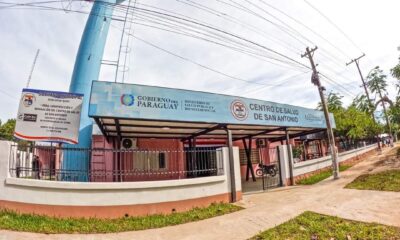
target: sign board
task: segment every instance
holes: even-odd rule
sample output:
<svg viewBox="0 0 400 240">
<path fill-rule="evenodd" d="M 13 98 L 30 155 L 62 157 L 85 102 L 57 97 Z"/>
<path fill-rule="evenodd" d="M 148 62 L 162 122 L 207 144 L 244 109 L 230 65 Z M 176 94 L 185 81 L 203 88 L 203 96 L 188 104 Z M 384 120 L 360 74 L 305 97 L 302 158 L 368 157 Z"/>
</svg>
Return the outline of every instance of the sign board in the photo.
<svg viewBox="0 0 400 240">
<path fill-rule="evenodd" d="M 303 127 L 306 128 L 326 128 L 325 118 L 323 112 L 312 109 L 266 101 L 218 94 L 141 85 L 93 81 L 89 109 L 89 117 L 101 117 L 175 121 L 232 124 L 262 125 L 271 126 Z M 335 125 L 333 114 L 330 114 L 333 128 Z"/>
<path fill-rule="evenodd" d="M 20 139 L 31 141 L 43 141 L 60 142 L 74 144 L 78 143 L 81 107 L 82 107 L 83 94 L 48 91 L 32 89 L 23 89 L 22 96 L 20 100 L 14 136 Z"/>
</svg>

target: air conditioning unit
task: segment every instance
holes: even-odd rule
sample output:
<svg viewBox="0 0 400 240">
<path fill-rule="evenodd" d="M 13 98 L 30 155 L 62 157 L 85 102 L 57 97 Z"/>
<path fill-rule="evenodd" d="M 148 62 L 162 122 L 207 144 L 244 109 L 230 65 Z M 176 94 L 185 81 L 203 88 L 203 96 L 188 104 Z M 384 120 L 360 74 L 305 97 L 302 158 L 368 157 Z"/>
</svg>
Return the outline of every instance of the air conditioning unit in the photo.
<svg viewBox="0 0 400 240">
<path fill-rule="evenodd" d="M 137 139 L 135 138 L 122 138 L 121 143 L 121 148 L 124 149 L 136 149 L 137 147 Z"/>
</svg>

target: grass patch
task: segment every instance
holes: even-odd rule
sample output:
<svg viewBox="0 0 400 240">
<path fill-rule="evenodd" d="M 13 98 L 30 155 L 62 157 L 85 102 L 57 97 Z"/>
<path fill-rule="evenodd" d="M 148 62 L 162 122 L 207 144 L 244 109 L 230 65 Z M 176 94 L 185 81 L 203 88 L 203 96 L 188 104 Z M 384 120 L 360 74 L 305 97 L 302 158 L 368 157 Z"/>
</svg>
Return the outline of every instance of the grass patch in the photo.
<svg viewBox="0 0 400 240">
<path fill-rule="evenodd" d="M 368 223 L 353 221 L 331 216 L 324 215 L 312 212 L 305 212 L 300 215 L 274 228 L 270 229 L 255 236 L 250 239 L 257 240 L 265 239 L 272 240 L 284 240 L 288 239 L 292 240 L 317 239 L 361 239 L 365 240 L 386 239 L 400 239 L 400 229 L 395 227 L 388 226 L 372 223 Z"/>
<path fill-rule="evenodd" d="M 357 189 L 362 190 L 368 190 L 389 191 L 400 192 L 400 170 L 389 170 L 381 172 L 378 173 L 361 175 L 352 182 L 348 184 L 345 188 Z"/>
<path fill-rule="evenodd" d="M 303 179 L 300 179 L 299 181 L 295 182 L 300 185 L 311 185 L 319 182 L 332 176 L 332 169 L 327 169 L 311 176 Z M 353 166 L 351 165 L 340 165 L 339 168 L 339 172 L 343 172 Z"/>
<path fill-rule="evenodd" d="M 157 228 L 201 220 L 234 212 L 243 209 L 235 205 L 224 203 L 217 204 L 213 204 L 206 208 L 195 208 L 186 212 L 178 213 L 174 213 L 166 215 L 152 215 L 141 217 L 126 217 L 115 219 L 98 219 L 92 218 L 88 219 L 82 218 L 59 218 L 36 215 L 28 214 L 20 214 L 12 211 L 4 210 L 0 210 L 0 229 L 4 229 L 16 231 L 43 233 L 51 234 L 66 233 L 106 233 L 141 230 L 153 228 Z"/>
</svg>

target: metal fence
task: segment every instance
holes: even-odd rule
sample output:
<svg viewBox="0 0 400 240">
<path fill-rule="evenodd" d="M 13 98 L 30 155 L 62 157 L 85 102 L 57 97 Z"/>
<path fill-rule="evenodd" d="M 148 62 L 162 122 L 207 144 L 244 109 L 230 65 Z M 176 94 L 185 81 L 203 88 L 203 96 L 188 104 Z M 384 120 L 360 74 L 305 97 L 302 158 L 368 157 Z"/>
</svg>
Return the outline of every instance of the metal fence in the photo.
<svg viewBox="0 0 400 240">
<path fill-rule="evenodd" d="M 337 143 L 338 151 L 339 153 L 348 151 L 361 148 L 369 145 L 376 144 L 377 144 L 377 140 L 375 139 L 356 140 L 350 140 L 342 139 Z"/>
<path fill-rule="evenodd" d="M 223 158 L 221 149 L 211 148 L 200 148 L 176 150 L 162 150 L 128 149 L 119 150 L 111 149 L 84 149 L 55 146 L 40 146 L 24 147 L 13 145 L 10 150 L 9 169 L 11 177 L 59 181 L 102 182 L 122 182 L 143 181 L 166 180 L 203 177 L 220 175 L 224 174 Z"/>
</svg>

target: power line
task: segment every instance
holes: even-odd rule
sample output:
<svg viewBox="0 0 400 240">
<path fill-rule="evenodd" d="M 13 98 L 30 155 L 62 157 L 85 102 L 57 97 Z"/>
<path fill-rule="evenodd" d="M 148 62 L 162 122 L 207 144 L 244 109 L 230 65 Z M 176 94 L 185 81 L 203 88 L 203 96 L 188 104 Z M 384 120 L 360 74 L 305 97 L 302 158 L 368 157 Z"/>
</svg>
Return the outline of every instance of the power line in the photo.
<svg viewBox="0 0 400 240">
<path fill-rule="evenodd" d="M 294 18 L 287 14 L 283 11 L 265 2 L 266 1 L 258 0 L 261 2 L 265 5 L 270 7 L 277 11 L 278 11 L 288 17 L 292 20 L 306 28 L 316 35 L 321 38 L 325 41 L 327 42 L 337 50 L 341 52 L 344 56 L 348 57 L 348 56 L 345 52 L 325 38 L 320 34 L 319 34 L 315 31 L 300 21 Z M 247 2 L 251 5 L 257 8 L 277 20 L 291 30 L 300 36 L 307 41 L 315 45 L 315 43 L 311 40 L 285 22 L 279 19 L 279 18 L 268 12 L 264 9 L 251 2 L 252 1 L 244 0 Z M 347 71 L 349 70 L 345 68 L 344 67 L 342 62 L 338 63 L 335 58 L 331 58 L 331 57 L 323 53 L 320 55 L 330 60 L 341 68 L 345 69 Z M 249 9 L 244 6 L 237 3 L 236 4 L 242 7 L 239 8 L 243 10 Z M 330 53 L 326 50 L 321 48 L 321 50 L 322 50 L 333 56 L 334 55 Z M 233 3 L 235 1 L 229 0 Z M 185 0 L 188 1 L 190 0 Z M 223 1 L 218 1 L 221 2 Z"/>
<path fill-rule="evenodd" d="M 272 60 L 276 60 L 278 59 L 274 59 Z"/>
<path fill-rule="evenodd" d="M 58 9 L 50 7 L 42 7 L 46 10 L 58 10 Z M 77 13 L 83 13 L 90 14 L 85 12 L 80 11 Z M 23 4 L 25 6 L 28 4 Z M 77 12 L 75 11 L 70 11 L 73 12 Z M 276 60 L 278 59 L 273 59 Z M 33 7 L 35 7 L 34 5 Z M 63 10 L 65 10 L 64 8 Z"/>
<path fill-rule="evenodd" d="M 297 34 L 304 38 L 306 40 L 312 43 L 313 42 L 295 29 L 290 26 L 283 21 L 278 18 L 270 13 L 261 8 L 261 7 L 254 4 L 247 0 L 244 0 L 247 2 L 255 7 L 256 7 L 265 13 L 271 16 L 286 26 Z M 243 10 L 252 11 L 247 8 L 246 7 L 231 0 L 229 1 L 237 4 L 236 5 L 240 6 L 239 10 Z M 315 33 L 317 33 L 308 27 L 304 24 L 297 20 L 293 18 L 291 19 L 293 19 L 307 28 Z M 321 55 L 322 55 L 327 58 L 331 59 L 330 57 L 322 53 Z M 342 50 L 335 46 L 334 47 L 339 50 L 345 54 Z M 339 64 L 335 63 L 342 68 L 343 67 L 341 63 Z M 325 37 L 324 39 L 327 41 L 332 45 L 334 45 L 333 44 L 329 42 Z M 345 68 L 344 68 L 347 72 L 349 70 Z M 194 1 L 186 0 L 187 1 L 193 2 Z M 318 34 L 319 36 L 323 38 L 320 34 Z M 344 77 L 340 75 L 340 77 L 341 77 L 343 78 Z M 281 12 L 285 14 L 282 10 Z M 221 2 L 223 1 L 219 1 L 217 2 Z M 226 4 L 228 3 L 222 2 Z M 234 6 L 232 7 L 236 7 L 236 8 L 238 7 Z M 288 15 L 286 14 L 286 16 L 290 16 Z M 228 5 L 232 6 L 231 4 Z M 255 13 L 253 12 L 252 12 L 250 13 Z M 327 68 L 329 69 L 330 68 L 326 67 Z"/>
<path fill-rule="evenodd" d="M 206 33 L 204 33 L 184 27 L 175 25 L 168 25 L 164 23 L 146 19 L 149 23 L 154 23 L 172 28 L 173 30 L 162 28 L 157 26 L 140 23 L 136 22 L 136 24 L 165 31 L 174 33 L 202 40 L 218 45 L 225 47 L 234 51 L 238 51 L 239 52 L 258 59 L 278 66 L 283 67 L 289 68 L 289 66 L 285 66 L 260 58 L 261 57 L 266 58 L 286 64 L 290 65 L 293 69 L 294 66 L 298 71 L 298 68 L 304 68 L 293 64 L 289 62 L 283 61 L 279 59 L 261 54 L 258 49 L 248 49 L 248 46 L 239 43 L 235 41 L 231 41 L 229 38 L 228 41 L 221 39 L 218 37 L 215 39 L 222 40 L 222 43 L 202 37 L 198 35 L 193 34 L 183 30 L 189 30 L 192 32 L 208 37 L 215 38 L 215 36 L 212 36 Z M 236 47 L 228 45 L 226 44 L 232 44 L 233 42 Z"/>
<path fill-rule="evenodd" d="M 191 23 L 197 26 L 201 26 L 207 28 L 205 29 L 213 30 L 220 33 L 225 34 L 238 40 L 246 42 L 246 43 L 254 45 L 263 49 L 264 50 L 273 51 L 271 52 L 277 54 L 275 53 L 277 52 L 272 49 L 268 49 L 270 48 L 265 49 L 265 46 L 256 43 L 252 41 L 230 33 L 225 31 L 206 24 L 197 22 L 198 21 L 187 19 L 184 18 L 186 17 L 177 17 L 173 15 L 169 14 L 161 13 L 158 11 L 153 11 L 146 9 L 140 8 L 135 8 L 137 7 L 131 9 L 139 9 L 145 14 L 150 12 L 150 15 L 160 17 L 160 15 L 163 17 L 172 18 L 175 20 L 179 20 L 184 21 L 185 24 L 190 23 Z M 283 54 L 281 54 L 285 57 L 291 59 L 289 60 L 294 60 L 294 63 L 298 63 L 300 66 L 300 63 L 302 67 L 309 68 L 308 66 L 305 66 L 297 61 Z M 124 8 L 127 10 L 131 8 L 129 7 L 120 6 L 116 9 L 120 11 Z M 337 82 L 331 79 L 329 80 L 332 82 L 340 86 Z M 106 4 L 109 6 L 115 6 L 111 4 L 110 4 Z M 231 39 L 225 39 L 231 41 L 233 40 Z M 350 91 L 346 89 L 345 91 L 351 92 Z M 28 4 L 22 4 L 25 6 Z M 82 13 L 82 10 L 78 12 Z M 253 49 L 256 50 L 256 48 Z M 278 54 L 279 56 L 279 51 Z"/>
<path fill-rule="evenodd" d="M 347 94 L 349 96 L 353 97 L 357 96 L 346 88 L 341 85 L 338 84 L 336 85 L 342 89 L 342 91 L 344 91 L 343 93 Z M 322 77 L 328 81 L 335 83 L 337 82 L 331 78 L 331 77 L 326 74 L 319 72 L 319 73 Z"/>
<path fill-rule="evenodd" d="M 245 38 L 241 37 L 236 34 L 231 33 L 223 30 L 211 25 L 200 22 L 196 20 L 193 20 L 193 18 L 189 18 L 186 16 L 180 14 L 180 15 L 185 17 L 179 17 L 168 14 L 157 12 L 159 11 L 153 11 L 141 8 L 138 8 L 139 10 L 146 11 L 160 15 L 160 14 L 167 17 L 177 18 L 178 20 L 182 20 L 193 24 L 202 26 L 203 27 L 209 28 L 218 32 L 224 33 L 225 34 L 231 37 L 233 37 L 243 41 L 246 41 L 250 43 L 259 47 L 263 48 L 263 49 L 278 55 L 281 57 L 289 59 L 291 61 L 293 61 L 298 64 L 304 66 L 302 67 L 307 67 L 307 66 L 291 58 L 272 49 L 266 47 L 260 44 Z"/>
<path fill-rule="evenodd" d="M 308 1 L 306 0 L 304 0 L 304 2 L 317 12 L 324 18 L 333 26 L 348 40 L 361 52 L 363 52 L 359 46 L 345 33 L 342 29 L 329 18 L 317 8 Z"/>
<path fill-rule="evenodd" d="M 241 5 L 241 8 L 240 9 L 247 9 L 244 6 Z M 334 81 L 336 84 L 340 85 L 339 83 L 336 83 L 336 81 Z M 333 72 L 335 72 L 334 70 Z M 340 77 L 342 77 L 341 75 Z M 347 69 L 346 69 L 347 72 Z M 192 2 L 192 1 L 191 1 Z M 220 2 L 221 2 L 221 1 Z M 233 1 L 232 1 L 233 2 Z M 333 81 L 333 80 L 332 80 Z"/>
<path fill-rule="evenodd" d="M 245 0 L 247 3 L 258 9 L 264 13 L 270 16 L 274 19 L 276 20 L 284 26 L 285 26 L 286 31 L 290 32 L 289 31 L 289 30 L 296 34 L 308 42 L 313 44 L 313 42 L 307 37 L 279 18 L 269 12 L 260 6 L 248 0 Z M 306 44 L 298 38 L 296 36 L 295 39 L 304 44 Z"/>
<path fill-rule="evenodd" d="M 208 13 L 230 22 L 231 22 L 240 26 L 243 28 L 253 32 L 266 39 L 271 41 L 276 44 L 281 46 L 298 55 L 299 49 L 294 48 L 292 44 L 290 44 L 283 40 L 276 38 L 272 35 L 264 30 L 243 21 L 225 12 L 219 11 L 193 1 L 187 0 L 186 1 L 180 0 L 175 0 L 183 4 L 208 12 Z"/>
<path fill-rule="evenodd" d="M 275 87 L 284 85 L 282 84 L 265 84 L 253 82 L 235 77 L 232 76 L 221 72 L 221 71 L 216 70 L 187 58 L 160 47 L 156 45 L 155 44 L 140 38 L 136 36 L 132 36 L 135 38 L 140 41 L 144 42 L 144 43 L 174 56 L 186 61 L 191 62 L 191 63 L 214 72 L 225 76 L 231 78 L 252 84 L 264 85 L 270 87 L 274 86 Z M 326 80 L 327 79 L 332 85 L 337 85 L 342 88 L 345 93 L 346 94 L 350 96 L 356 96 L 353 94 L 345 88 L 329 77 L 324 74 L 322 74 Z M 305 73 L 302 73 L 298 75 L 301 75 Z M 292 76 L 295 77 L 297 76 Z"/>
<path fill-rule="evenodd" d="M 316 31 L 309 27 L 307 25 L 293 17 L 281 10 L 268 3 L 267 3 L 263 0 L 259 0 L 260 2 L 269 7 L 277 11 L 290 19 L 300 25 L 304 27 L 311 32 L 326 42 L 334 48 L 340 52 L 345 56 L 348 57 L 347 53 L 346 53 L 330 41 L 326 38 L 320 34 Z"/>
<path fill-rule="evenodd" d="M 303 44 L 303 45 L 307 45 L 303 41 L 296 37 L 296 36 L 283 26 L 274 22 L 259 14 L 246 7 L 243 5 L 232 0 L 228 0 L 234 4 L 235 5 L 229 4 L 228 5 L 240 10 L 241 10 L 250 14 L 271 24 L 276 27 L 281 31 L 285 33 L 291 37 L 295 40 Z M 219 0 L 218 0 L 220 2 L 224 2 Z M 225 1 L 224 3 L 226 4 Z"/>
<path fill-rule="evenodd" d="M 222 75 L 229 78 L 248 83 L 253 84 L 265 86 L 274 86 L 270 84 L 269 84 L 253 82 L 230 75 L 222 72 L 213 68 L 212 68 L 200 63 L 172 52 L 164 48 L 158 46 L 148 41 L 136 36 L 132 35 L 132 37 L 140 41 L 157 49 L 164 52 L 186 61 L 203 68 L 215 73 Z"/>
<path fill-rule="evenodd" d="M 200 26 L 222 33 L 234 38 L 254 45 L 272 53 L 298 64 L 304 67 L 309 68 L 309 67 L 298 61 L 286 55 L 272 49 L 261 44 L 245 38 L 235 34 L 219 28 L 208 25 L 188 19 L 186 19 L 182 17 L 174 16 L 170 14 L 167 14 L 156 11 L 140 8 L 135 8 L 139 11 L 149 12 L 152 13 L 181 20 L 185 22 L 187 22 Z"/>
<path fill-rule="evenodd" d="M 277 8 L 270 4 L 269 4 L 262 0 L 259 0 L 260 2 L 269 7 L 282 14 L 298 24 L 304 27 L 311 32 L 326 42 L 331 46 L 341 53 L 347 58 L 349 58 L 348 54 L 346 53 L 341 49 L 335 45 L 330 41 L 326 38 L 302 22 L 289 15 L 283 11 Z M 328 51 L 323 48 L 318 48 L 323 51 L 320 55 L 328 59 L 333 63 L 341 68 L 346 69 L 344 70 L 348 71 L 348 69 L 344 67 L 343 62 L 341 62 L 337 61 L 334 55 Z M 284 24 L 292 29 L 306 40 L 313 44 L 314 45 L 316 45 L 313 41 L 306 37 L 298 31 L 293 28 L 287 24 L 283 21 L 282 21 Z M 324 52 L 325 52 L 331 56 L 326 55 Z"/>
<path fill-rule="evenodd" d="M 238 40 L 241 41 L 251 44 L 264 50 L 272 53 L 278 56 L 286 59 L 303 67 L 307 68 L 309 67 L 296 60 L 290 57 L 275 50 L 265 46 L 261 44 L 235 34 L 222 29 L 193 20 L 186 18 L 164 13 L 157 11 L 135 7 L 134 9 L 143 13 L 153 14 L 153 15 L 166 17 L 185 22 L 186 23 L 190 23 L 199 26 L 221 33 Z M 116 4 L 112 4 L 103 2 L 101 3 L 107 6 L 113 6 Z M 56 9 L 58 8 L 50 7 L 44 7 L 47 9 Z M 124 6 L 116 6 L 120 8 L 123 7 L 127 8 Z M 28 5 L 26 4 L 21 4 L 24 5 Z M 81 11 L 78 12 L 82 13 Z"/>
<path fill-rule="evenodd" d="M 16 98 L 16 97 L 11 95 L 5 91 L 0 89 L 0 92 L 6 96 L 8 96 L 10 99 L 15 100 Z"/>
<path fill-rule="evenodd" d="M 301 76 L 305 74 L 310 72 L 311 71 L 307 71 L 294 75 L 290 76 L 286 78 L 278 80 L 281 82 L 274 87 L 278 87 L 288 83 L 289 82 L 293 79 Z M 244 95 L 261 91 L 262 90 L 269 88 L 274 86 L 264 86 L 266 87 L 257 88 L 257 89 L 244 92 L 242 95 Z"/>
<path fill-rule="evenodd" d="M 267 11 L 261 7 L 255 4 L 248 0 L 245 0 L 246 2 L 262 11 L 272 17 L 277 20 L 289 29 L 307 41 L 315 45 L 313 41 L 312 41 L 307 37 L 280 19 Z M 325 57 L 331 59 L 330 57 L 324 54 L 321 54 Z M 344 66 L 337 64 L 342 68 L 344 67 Z M 297 38 L 295 38 L 299 41 L 302 41 Z M 241 6 L 244 8 L 246 8 L 242 5 L 239 6 Z M 233 2 L 235 1 L 231 0 L 229 1 Z M 345 68 L 344 68 L 344 69 L 349 70 Z M 304 24 L 303 24 L 304 26 L 306 25 Z M 330 53 L 327 51 L 326 51 L 326 52 Z M 338 49 L 337 46 L 336 48 Z M 342 52 L 344 53 L 343 50 Z"/>
<path fill-rule="evenodd" d="M 335 84 L 338 84 L 340 87 L 340 84 L 339 84 L 335 81 L 331 79 L 329 80 Z M 347 92 L 351 92 L 350 91 L 346 89 Z M 342 88 L 344 88 L 343 86 Z"/>
</svg>

